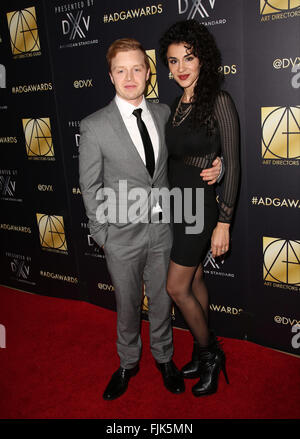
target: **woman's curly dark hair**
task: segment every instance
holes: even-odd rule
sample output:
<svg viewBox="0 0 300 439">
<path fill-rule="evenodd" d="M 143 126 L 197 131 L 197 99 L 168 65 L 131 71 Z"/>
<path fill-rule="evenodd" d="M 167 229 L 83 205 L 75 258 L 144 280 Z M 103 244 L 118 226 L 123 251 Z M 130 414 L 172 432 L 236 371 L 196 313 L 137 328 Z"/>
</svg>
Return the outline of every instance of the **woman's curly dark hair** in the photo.
<svg viewBox="0 0 300 439">
<path fill-rule="evenodd" d="M 223 74 L 219 69 L 222 63 L 221 54 L 212 35 L 205 26 L 199 23 L 194 19 L 176 22 L 163 35 L 159 41 L 160 45 L 160 55 L 165 65 L 168 66 L 167 53 L 168 48 L 170 44 L 184 43 L 194 56 L 198 57 L 202 64 L 197 82 L 194 89 L 193 106 L 192 128 L 196 129 L 205 123 L 210 134 L 214 126 L 213 109 L 215 100 L 220 89 L 223 78 Z"/>
</svg>

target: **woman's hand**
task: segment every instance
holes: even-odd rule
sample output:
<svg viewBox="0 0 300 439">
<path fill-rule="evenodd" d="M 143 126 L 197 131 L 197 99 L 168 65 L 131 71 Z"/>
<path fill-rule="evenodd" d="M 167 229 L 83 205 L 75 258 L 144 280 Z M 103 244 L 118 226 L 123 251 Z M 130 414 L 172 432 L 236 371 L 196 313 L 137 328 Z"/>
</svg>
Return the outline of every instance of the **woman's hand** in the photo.
<svg viewBox="0 0 300 439">
<path fill-rule="evenodd" d="M 212 255 L 214 258 L 223 254 L 227 252 L 229 248 L 229 230 L 230 224 L 219 222 L 218 221 L 217 225 L 213 231 L 211 239 L 211 249 Z"/>
<path fill-rule="evenodd" d="M 200 174 L 200 175 L 205 182 L 206 180 L 208 185 L 212 185 L 215 184 L 220 174 L 221 170 L 222 163 L 220 157 L 216 157 L 216 158 L 212 163 L 212 167 L 210 168 L 204 169 Z"/>
</svg>

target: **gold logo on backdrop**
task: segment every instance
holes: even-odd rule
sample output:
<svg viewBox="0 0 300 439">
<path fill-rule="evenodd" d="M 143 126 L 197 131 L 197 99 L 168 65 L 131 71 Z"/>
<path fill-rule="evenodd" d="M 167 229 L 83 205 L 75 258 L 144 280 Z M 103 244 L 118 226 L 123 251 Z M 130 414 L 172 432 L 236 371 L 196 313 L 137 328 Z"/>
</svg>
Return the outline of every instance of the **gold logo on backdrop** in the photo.
<svg viewBox="0 0 300 439">
<path fill-rule="evenodd" d="M 294 240 L 288 240 L 269 237 L 263 237 L 263 250 L 264 254 L 263 271 L 263 277 L 265 281 L 269 281 L 275 283 L 281 283 L 298 286 L 300 285 L 300 241 Z"/>
<path fill-rule="evenodd" d="M 260 0 L 260 13 L 263 15 L 282 12 L 289 10 L 294 10 L 299 8 L 300 6 L 300 0 Z"/>
<path fill-rule="evenodd" d="M 67 246 L 64 227 L 64 221 L 62 216 L 42 214 L 36 213 L 39 230 L 40 241 L 41 247 L 55 249 L 65 251 L 67 250 Z"/>
<path fill-rule="evenodd" d="M 148 302 L 148 298 L 145 294 L 145 290 L 144 293 L 142 305 L 142 311 L 147 313 L 149 310 Z"/>
<path fill-rule="evenodd" d="M 288 158 L 293 159 L 300 158 L 300 106 L 293 106 L 289 107 L 262 107 L 261 110 L 262 132 L 262 158 L 267 159 L 271 158 L 276 159 Z"/>
<path fill-rule="evenodd" d="M 37 24 L 35 7 L 30 7 L 19 11 L 15 11 L 7 13 L 7 18 L 10 35 L 11 46 L 13 55 L 20 55 L 25 53 L 34 52 L 40 51 L 40 44 Z"/>
<path fill-rule="evenodd" d="M 151 71 L 148 85 L 146 89 L 146 98 L 151 99 L 158 99 L 158 83 L 157 79 L 156 62 L 156 56 L 155 49 L 150 49 L 152 50 L 146 50 L 146 53 L 149 59 L 150 68 L 150 72 Z"/>
<path fill-rule="evenodd" d="M 50 118 L 40 118 L 38 119 L 22 119 L 26 143 L 26 149 L 28 157 L 41 156 L 48 157 L 54 157 L 54 152 L 51 131 Z"/>
<path fill-rule="evenodd" d="M 143 293 L 142 308 L 142 312 L 147 313 L 149 312 L 149 302 L 148 298 L 146 294 L 146 288 L 144 283 L 143 286 Z M 175 310 L 173 305 L 172 307 L 172 317 L 174 320 L 175 316 Z"/>
</svg>

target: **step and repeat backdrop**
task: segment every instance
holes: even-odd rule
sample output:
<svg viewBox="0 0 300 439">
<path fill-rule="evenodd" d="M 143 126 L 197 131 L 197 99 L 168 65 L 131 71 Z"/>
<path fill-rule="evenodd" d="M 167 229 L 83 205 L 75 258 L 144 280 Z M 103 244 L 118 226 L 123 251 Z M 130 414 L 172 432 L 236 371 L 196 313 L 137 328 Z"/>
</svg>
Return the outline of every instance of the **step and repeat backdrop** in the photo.
<svg viewBox="0 0 300 439">
<path fill-rule="evenodd" d="M 115 95 L 108 75 L 105 54 L 112 41 L 125 36 L 136 38 L 142 42 L 149 56 L 152 74 L 146 93 L 148 100 L 170 104 L 181 92 L 158 56 L 158 39 L 173 22 L 193 18 L 206 25 L 214 35 L 222 53 L 222 69 L 225 76 L 224 87 L 234 99 L 240 120 L 241 182 L 232 233 L 231 251 L 222 261 L 216 260 L 208 253 L 203 264 L 210 295 L 210 323 L 218 335 L 244 339 L 300 355 L 300 276 L 300 223 L 299 219 L 300 155 L 300 0 L 98 0 L 65 1 L 53 0 L 2 0 L 0 8 L 0 190 L 1 284 L 36 294 L 87 301 L 104 308 L 115 309 L 114 289 L 106 267 L 105 254 L 90 237 L 78 179 L 79 122 L 82 118 L 107 104 Z M 186 328 L 179 310 L 173 307 L 174 326 Z M 141 292 L 143 316 L 147 320 L 147 297 Z"/>
</svg>

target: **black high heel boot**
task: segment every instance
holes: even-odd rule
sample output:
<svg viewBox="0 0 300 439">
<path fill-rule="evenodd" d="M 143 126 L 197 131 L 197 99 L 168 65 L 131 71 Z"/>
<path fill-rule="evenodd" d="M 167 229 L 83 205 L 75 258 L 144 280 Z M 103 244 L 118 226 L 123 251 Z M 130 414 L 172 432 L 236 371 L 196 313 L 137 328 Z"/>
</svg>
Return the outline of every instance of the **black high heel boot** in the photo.
<svg viewBox="0 0 300 439">
<path fill-rule="evenodd" d="M 200 357 L 199 359 L 200 351 L 200 346 L 196 339 L 194 338 L 192 357 L 191 361 L 182 367 L 181 371 L 183 378 L 187 379 L 191 379 L 200 377 Z"/>
<path fill-rule="evenodd" d="M 200 352 L 199 356 L 200 364 L 200 380 L 193 386 L 192 391 L 193 395 L 197 397 L 212 394 L 216 392 L 218 387 L 218 381 L 221 369 L 226 380 L 227 384 L 229 384 L 229 382 L 225 366 L 225 360 L 226 362 L 225 354 L 221 348 L 216 338 L 209 346 L 205 348 L 200 347 Z"/>
</svg>

